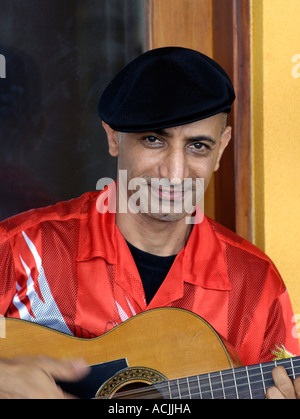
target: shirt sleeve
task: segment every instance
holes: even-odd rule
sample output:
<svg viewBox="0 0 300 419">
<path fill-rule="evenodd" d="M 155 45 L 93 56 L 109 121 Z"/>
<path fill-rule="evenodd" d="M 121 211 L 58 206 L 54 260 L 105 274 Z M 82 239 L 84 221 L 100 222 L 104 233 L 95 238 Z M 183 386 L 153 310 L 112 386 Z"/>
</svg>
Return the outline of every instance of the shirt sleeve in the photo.
<svg viewBox="0 0 300 419">
<path fill-rule="evenodd" d="M 16 288 L 15 267 L 13 253 L 10 244 L 8 240 L 3 240 L 5 241 L 0 241 L 0 315 L 5 316 L 13 299 L 15 292 Z"/>
<path fill-rule="evenodd" d="M 265 274 L 264 280 L 259 286 L 255 286 L 254 278 L 251 284 L 244 292 L 243 309 L 240 322 L 244 325 L 244 333 L 240 335 L 236 347 L 241 360 L 244 365 L 250 365 L 267 362 L 285 357 L 298 356 L 300 352 L 295 319 L 289 295 L 285 285 L 278 271 L 270 260 L 264 270 Z"/>
<path fill-rule="evenodd" d="M 267 326 L 261 354 L 261 362 L 267 362 L 271 360 L 278 360 L 300 355 L 299 340 L 297 329 L 296 320 L 293 311 L 289 295 L 287 291 L 284 291 L 274 302 L 270 308 Z"/>
</svg>

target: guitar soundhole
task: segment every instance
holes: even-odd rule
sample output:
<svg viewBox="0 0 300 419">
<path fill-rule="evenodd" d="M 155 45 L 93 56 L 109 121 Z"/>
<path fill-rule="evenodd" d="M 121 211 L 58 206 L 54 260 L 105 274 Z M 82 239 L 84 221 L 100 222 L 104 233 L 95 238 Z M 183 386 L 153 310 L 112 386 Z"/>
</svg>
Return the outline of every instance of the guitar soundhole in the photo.
<svg viewBox="0 0 300 419">
<path fill-rule="evenodd" d="M 163 399 L 162 394 L 156 389 L 154 385 L 166 380 L 168 379 L 162 374 L 152 369 L 143 367 L 130 367 L 116 374 L 107 381 L 99 390 L 96 396 L 99 399 L 147 399 L 145 398 L 154 399 Z"/>
<path fill-rule="evenodd" d="M 115 392 L 112 398 L 113 399 L 163 399 L 162 394 L 153 386 L 145 383 L 141 383 L 135 382 L 136 383 L 131 383 L 124 386 Z"/>
</svg>

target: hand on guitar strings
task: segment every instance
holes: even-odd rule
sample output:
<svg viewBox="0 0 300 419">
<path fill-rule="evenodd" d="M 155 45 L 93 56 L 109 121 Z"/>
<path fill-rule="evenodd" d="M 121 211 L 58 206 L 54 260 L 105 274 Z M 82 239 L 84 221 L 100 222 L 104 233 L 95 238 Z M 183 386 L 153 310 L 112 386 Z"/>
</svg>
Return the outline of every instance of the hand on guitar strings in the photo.
<svg viewBox="0 0 300 419">
<path fill-rule="evenodd" d="M 300 377 L 296 378 L 293 383 L 284 368 L 280 366 L 274 369 L 272 373 L 273 378 L 275 385 L 267 390 L 266 399 L 300 399 Z"/>
<path fill-rule="evenodd" d="M 40 357 L 23 357 L 12 360 L 0 359 L 0 399 L 71 399 L 75 397 L 65 393 L 56 383 L 56 381 L 76 381 L 85 377 L 90 371 L 84 360 L 80 359 L 70 360 L 56 360 L 51 358 L 39 356 Z"/>
</svg>

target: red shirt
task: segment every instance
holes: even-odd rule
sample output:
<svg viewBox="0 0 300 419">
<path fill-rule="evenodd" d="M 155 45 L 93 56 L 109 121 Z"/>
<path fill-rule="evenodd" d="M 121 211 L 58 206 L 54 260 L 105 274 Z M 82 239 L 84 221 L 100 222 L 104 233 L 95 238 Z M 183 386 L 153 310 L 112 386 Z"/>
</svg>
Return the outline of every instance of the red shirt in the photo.
<svg viewBox="0 0 300 419">
<path fill-rule="evenodd" d="M 207 217 L 199 224 L 195 224 L 186 247 L 178 254 L 170 271 L 151 303 L 147 305 L 141 279 L 127 244 L 115 223 L 115 213 L 100 214 L 97 210 L 97 199 L 100 192 L 92 192 L 73 200 L 42 209 L 30 211 L 0 223 L 0 315 L 32 321 L 78 337 L 88 338 L 98 336 L 131 317 L 146 310 L 162 307 L 177 307 L 192 311 L 206 320 L 235 347 L 244 365 L 268 361 L 275 357 L 270 351 L 281 345 L 296 356 L 300 354 L 291 304 L 284 284 L 274 265 L 266 255 L 251 244 Z"/>
</svg>

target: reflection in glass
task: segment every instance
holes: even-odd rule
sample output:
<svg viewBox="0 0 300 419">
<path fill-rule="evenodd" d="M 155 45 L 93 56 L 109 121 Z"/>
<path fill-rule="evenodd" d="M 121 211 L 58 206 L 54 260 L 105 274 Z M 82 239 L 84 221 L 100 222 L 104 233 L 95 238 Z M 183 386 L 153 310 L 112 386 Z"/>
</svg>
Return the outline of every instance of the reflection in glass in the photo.
<svg viewBox="0 0 300 419">
<path fill-rule="evenodd" d="M 144 50 L 144 0 L 42 0 L 27 0 L 23 2 L 16 0 L 1 0 L 0 31 L 0 52 L 6 59 L 7 78 L 0 81 L 0 219 L 36 207 L 75 197 L 89 190 L 95 190 L 98 179 L 102 177 L 115 177 L 116 163 L 108 154 L 105 136 L 97 112 L 97 101 L 105 85 L 124 65 Z"/>
</svg>

